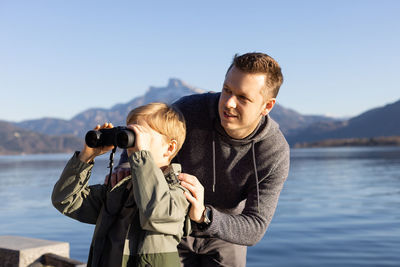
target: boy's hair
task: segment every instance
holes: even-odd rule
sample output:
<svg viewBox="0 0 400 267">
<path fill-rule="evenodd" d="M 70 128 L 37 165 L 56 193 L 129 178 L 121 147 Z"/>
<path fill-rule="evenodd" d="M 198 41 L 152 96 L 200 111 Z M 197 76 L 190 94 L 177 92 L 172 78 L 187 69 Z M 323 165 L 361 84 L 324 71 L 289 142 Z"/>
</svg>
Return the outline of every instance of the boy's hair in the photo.
<svg viewBox="0 0 400 267">
<path fill-rule="evenodd" d="M 262 53 L 252 52 L 254 53 L 247 53 L 240 56 L 236 53 L 234 57 L 232 63 L 226 72 L 228 73 L 232 67 L 236 67 L 243 72 L 253 74 L 264 74 L 266 77 L 266 86 L 261 92 L 265 100 L 269 99 L 268 98 L 268 94 L 275 99 L 278 94 L 279 89 L 283 81 L 283 76 L 279 64 L 271 57 L 266 54 Z"/>
<path fill-rule="evenodd" d="M 178 152 L 182 146 L 184 142 L 186 134 L 186 126 L 183 114 L 175 108 L 164 103 L 153 102 L 149 104 L 138 107 L 130 111 L 127 117 L 126 121 L 127 125 L 137 122 L 139 119 L 143 119 L 152 129 L 165 136 L 167 142 L 172 140 L 176 140 L 177 144 L 177 150 L 170 158 L 171 161 L 173 157 L 175 157 Z"/>
</svg>

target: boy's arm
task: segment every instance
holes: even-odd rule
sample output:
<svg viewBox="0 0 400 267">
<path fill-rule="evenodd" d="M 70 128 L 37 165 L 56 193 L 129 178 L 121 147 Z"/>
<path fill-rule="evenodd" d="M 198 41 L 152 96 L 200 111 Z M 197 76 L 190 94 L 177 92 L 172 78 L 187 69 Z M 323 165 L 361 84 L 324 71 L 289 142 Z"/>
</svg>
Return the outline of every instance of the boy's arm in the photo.
<svg viewBox="0 0 400 267">
<path fill-rule="evenodd" d="M 134 197 L 140 213 L 140 219 L 141 227 L 146 230 L 165 234 L 178 235 L 182 234 L 183 226 L 189 203 L 183 193 L 184 189 L 178 185 L 169 187 L 163 173 L 155 164 L 149 151 L 142 150 L 138 152 L 133 153 L 129 159 L 131 166 L 133 190 Z"/>
<path fill-rule="evenodd" d="M 62 173 L 60 178 L 53 188 L 52 197 L 53 206 L 62 213 L 81 222 L 95 224 L 106 194 L 106 187 L 102 185 L 87 186 L 93 166 L 93 163 L 86 163 L 81 161 L 78 157 L 79 152 L 76 152 L 68 162 Z"/>
</svg>

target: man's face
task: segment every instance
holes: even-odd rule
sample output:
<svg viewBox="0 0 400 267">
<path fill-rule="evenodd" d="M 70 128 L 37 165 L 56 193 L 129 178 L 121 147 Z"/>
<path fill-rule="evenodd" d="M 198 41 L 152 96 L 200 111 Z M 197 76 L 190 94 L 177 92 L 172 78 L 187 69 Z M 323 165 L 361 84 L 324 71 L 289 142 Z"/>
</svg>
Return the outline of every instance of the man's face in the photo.
<svg viewBox="0 0 400 267">
<path fill-rule="evenodd" d="M 271 98 L 266 103 L 260 91 L 265 87 L 265 82 L 266 76 L 263 74 L 250 74 L 241 71 L 234 66 L 227 74 L 225 79 L 218 106 L 219 115 L 222 126 L 230 137 L 237 139 L 242 139 L 251 134 L 257 126 L 261 118 L 267 114 L 272 108 L 275 103 L 275 99 Z"/>
</svg>

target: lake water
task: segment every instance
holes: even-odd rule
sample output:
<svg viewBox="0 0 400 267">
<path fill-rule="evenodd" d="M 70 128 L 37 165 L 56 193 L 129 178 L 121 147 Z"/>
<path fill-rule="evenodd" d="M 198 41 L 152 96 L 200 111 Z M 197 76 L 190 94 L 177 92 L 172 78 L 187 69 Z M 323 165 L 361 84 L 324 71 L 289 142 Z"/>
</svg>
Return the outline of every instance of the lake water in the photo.
<svg viewBox="0 0 400 267">
<path fill-rule="evenodd" d="M 267 233 L 259 243 L 248 250 L 248 266 L 400 266 L 400 147 L 376 147 L 374 148 L 334 148 L 312 149 L 293 149 L 291 153 L 291 163 L 290 174 L 282 192 L 276 213 Z M 86 262 L 88 250 L 93 230 L 93 226 L 77 222 L 62 215 L 52 207 L 50 199 L 52 188 L 70 155 L 0 156 L 0 235 L 17 235 L 52 240 L 70 242 L 71 257 Z M 93 183 L 101 182 L 107 172 L 107 156 L 97 160 L 93 173 Z"/>
</svg>

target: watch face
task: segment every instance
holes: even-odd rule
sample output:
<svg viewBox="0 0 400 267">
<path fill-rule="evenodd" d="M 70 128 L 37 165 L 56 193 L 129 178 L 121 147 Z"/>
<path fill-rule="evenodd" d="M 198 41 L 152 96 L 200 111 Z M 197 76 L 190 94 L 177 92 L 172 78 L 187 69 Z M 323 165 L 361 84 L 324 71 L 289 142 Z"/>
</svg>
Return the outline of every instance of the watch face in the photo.
<svg viewBox="0 0 400 267">
<path fill-rule="evenodd" d="M 207 207 L 206 207 L 204 211 L 204 218 L 203 223 L 208 224 L 210 224 L 211 223 L 210 219 L 211 213 L 211 209 Z"/>
</svg>

